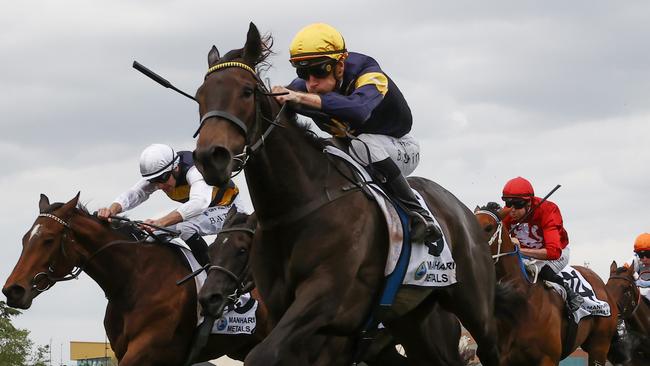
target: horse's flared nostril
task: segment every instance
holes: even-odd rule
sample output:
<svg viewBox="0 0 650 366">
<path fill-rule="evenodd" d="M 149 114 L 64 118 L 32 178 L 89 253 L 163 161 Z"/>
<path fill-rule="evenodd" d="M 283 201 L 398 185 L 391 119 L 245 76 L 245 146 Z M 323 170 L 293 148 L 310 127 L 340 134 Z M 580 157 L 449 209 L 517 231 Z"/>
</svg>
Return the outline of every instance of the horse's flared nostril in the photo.
<svg viewBox="0 0 650 366">
<path fill-rule="evenodd" d="M 203 311 L 203 315 L 207 314 L 215 316 L 219 315 L 215 313 L 219 311 L 224 299 L 222 295 L 214 293 L 216 294 L 212 294 L 201 296 L 199 300 L 201 304 Z"/>
<path fill-rule="evenodd" d="M 22 300 L 25 295 L 26 291 L 22 286 L 14 284 L 8 287 L 2 288 L 2 292 L 6 297 L 8 301 L 8 304 L 15 304 Z"/>
<path fill-rule="evenodd" d="M 207 183 L 214 186 L 221 186 L 228 182 L 230 178 L 231 170 L 232 155 L 227 148 L 220 146 L 213 145 L 206 148 L 197 148 L 193 153 L 195 164 L 197 168 L 202 174 Z"/>
</svg>

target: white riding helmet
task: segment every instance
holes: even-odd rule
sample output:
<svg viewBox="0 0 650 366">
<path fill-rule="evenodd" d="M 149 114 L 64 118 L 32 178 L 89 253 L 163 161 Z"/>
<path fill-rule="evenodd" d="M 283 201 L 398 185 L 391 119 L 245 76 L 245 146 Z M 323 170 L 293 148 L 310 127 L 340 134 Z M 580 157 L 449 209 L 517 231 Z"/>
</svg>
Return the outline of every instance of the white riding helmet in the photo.
<svg viewBox="0 0 650 366">
<path fill-rule="evenodd" d="M 148 180 L 155 178 L 165 173 L 174 169 L 178 164 L 178 156 L 170 146 L 163 144 L 153 144 L 145 148 L 140 157 L 140 170 L 142 177 Z"/>
</svg>

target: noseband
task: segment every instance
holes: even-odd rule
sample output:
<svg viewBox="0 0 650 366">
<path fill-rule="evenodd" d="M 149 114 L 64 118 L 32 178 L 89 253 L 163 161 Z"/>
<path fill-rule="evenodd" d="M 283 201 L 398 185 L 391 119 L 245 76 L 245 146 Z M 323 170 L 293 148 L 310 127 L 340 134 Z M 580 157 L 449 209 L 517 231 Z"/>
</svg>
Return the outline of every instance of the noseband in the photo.
<svg viewBox="0 0 650 366">
<path fill-rule="evenodd" d="M 200 132 L 206 121 L 212 118 L 219 118 L 224 119 L 238 127 L 244 137 L 246 144 L 243 149 L 242 153 L 236 155 L 232 158 L 240 164 L 234 171 L 233 177 L 243 170 L 250 156 L 263 146 L 265 139 L 271 132 L 275 126 L 283 127 L 278 122 L 287 104 L 283 105 L 276 116 L 273 120 L 269 119 L 262 115 L 259 95 L 267 96 L 283 95 L 287 93 L 272 93 L 269 91 L 253 68 L 241 62 L 225 62 L 213 66 L 209 68 L 204 78 L 204 82 L 209 75 L 217 71 L 229 68 L 239 68 L 247 71 L 252 74 L 256 81 L 256 88 L 254 89 L 255 117 L 255 126 L 259 126 L 262 119 L 268 122 L 269 126 L 255 143 L 251 145 L 248 127 L 241 119 L 228 112 L 221 110 L 211 110 L 202 115 L 200 119 L 200 125 L 192 137 L 196 138 Z"/>
</svg>

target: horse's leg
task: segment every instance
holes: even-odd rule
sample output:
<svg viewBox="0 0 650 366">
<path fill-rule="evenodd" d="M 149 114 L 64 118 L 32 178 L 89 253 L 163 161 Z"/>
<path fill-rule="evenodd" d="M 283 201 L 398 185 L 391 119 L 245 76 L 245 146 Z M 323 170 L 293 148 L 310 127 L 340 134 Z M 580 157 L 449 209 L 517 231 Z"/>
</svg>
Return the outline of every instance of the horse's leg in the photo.
<svg viewBox="0 0 650 366">
<path fill-rule="evenodd" d="M 497 333 L 496 320 L 494 316 L 494 284 L 490 285 L 490 281 L 482 281 L 477 278 L 469 279 L 463 279 L 462 272 L 458 271 L 459 279 L 457 284 L 446 290 L 451 296 L 441 296 L 441 302 L 444 308 L 449 311 L 454 313 L 476 341 L 477 345 L 477 355 L 483 366 L 495 366 L 499 365 L 499 353 L 497 343 Z M 466 263 L 464 268 L 472 268 L 470 263 Z M 461 268 L 460 263 L 456 268 Z"/>
<path fill-rule="evenodd" d="M 431 297 L 405 315 L 386 323 L 398 342 L 402 344 L 406 351 L 409 365 L 424 365 L 459 366 L 463 365 L 458 349 L 461 332 L 460 324 L 454 315 L 443 310 L 434 302 L 435 298 Z"/>
<path fill-rule="evenodd" d="M 331 324 L 341 303 L 336 298 L 341 290 L 337 288 L 336 284 L 343 280 L 322 272 L 321 275 L 310 278 L 301 283 L 296 292 L 295 300 L 289 307 L 280 320 L 263 342 L 254 348 L 245 359 L 245 365 L 261 365 L 265 366 L 288 365 L 303 365 L 308 363 L 310 350 L 314 351 L 312 346 L 315 339 L 315 335 L 317 331 Z M 342 365 L 349 362 L 350 355 L 345 355 L 340 350 L 332 349 L 339 356 L 337 361 Z M 329 349 L 337 348 L 330 344 Z"/>
</svg>

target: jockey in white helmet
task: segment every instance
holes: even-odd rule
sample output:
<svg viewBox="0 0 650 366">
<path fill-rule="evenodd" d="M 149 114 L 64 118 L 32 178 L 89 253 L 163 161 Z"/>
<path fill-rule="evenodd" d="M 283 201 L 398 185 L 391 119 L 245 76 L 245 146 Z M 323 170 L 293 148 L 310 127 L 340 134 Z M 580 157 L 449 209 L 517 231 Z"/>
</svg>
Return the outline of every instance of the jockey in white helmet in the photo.
<svg viewBox="0 0 650 366">
<path fill-rule="evenodd" d="M 207 185 L 201 174 L 194 165 L 191 151 L 182 151 L 176 152 L 170 146 L 162 144 L 152 144 L 143 151 L 140 157 L 140 172 L 143 178 L 131 188 L 117 197 L 110 206 L 98 210 L 98 218 L 107 219 L 113 215 L 130 210 L 148 199 L 153 192 L 161 189 L 170 199 L 182 203 L 179 207 L 159 219 L 146 219 L 147 223 L 180 231 L 180 236 L 191 248 L 198 262 L 202 265 L 208 264 L 207 245 L 201 236 L 217 234 L 221 229 L 225 216 L 232 205 L 236 206 L 241 212 L 242 202 L 238 195 L 239 191 L 236 185 L 231 181 L 225 186 L 220 188 Z"/>
</svg>

